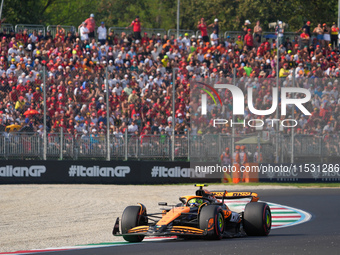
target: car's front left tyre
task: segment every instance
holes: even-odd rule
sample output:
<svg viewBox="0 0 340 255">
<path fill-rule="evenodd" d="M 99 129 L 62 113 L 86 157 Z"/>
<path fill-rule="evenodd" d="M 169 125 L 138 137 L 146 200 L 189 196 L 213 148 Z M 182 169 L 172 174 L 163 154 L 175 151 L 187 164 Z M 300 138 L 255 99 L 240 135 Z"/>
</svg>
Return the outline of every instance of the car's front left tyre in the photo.
<svg viewBox="0 0 340 255">
<path fill-rule="evenodd" d="M 140 226 L 145 224 L 145 219 L 146 215 L 140 213 L 142 207 L 138 206 L 129 206 L 124 209 L 122 216 L 121 225 L 121 226 L 123 237 L 126 241 L 131 242 L 140 242 L 144 239 L 144 235 L 125 235 L 123 234 L 127 234 L 129 230 L 135 227 Z"/>
<path fill-rule="evenodd" d="M 206 231 L 206 239 L 222 239 L 225 226 L 225 220 L 223 214 L 222 208 L 220 206 L 214 205 L 209 205 L 207 206 L 203 206 L 199 214 L 199 225 L 200 229 Z"/>
</svg>

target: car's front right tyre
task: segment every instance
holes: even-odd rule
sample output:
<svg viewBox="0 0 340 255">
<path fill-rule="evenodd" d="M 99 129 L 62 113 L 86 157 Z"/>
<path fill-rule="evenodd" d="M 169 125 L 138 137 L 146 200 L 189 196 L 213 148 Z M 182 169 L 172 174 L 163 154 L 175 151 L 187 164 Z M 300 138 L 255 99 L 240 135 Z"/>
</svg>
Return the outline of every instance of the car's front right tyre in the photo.
<svg viewBox="0 0 340 255">
<path fill-rule="evenodd" d="M 270 233 L 272 223 L 271 212 L 270 208 L 267 203 L 255 202 L 251 202 L 246 205 L 246 206 L 244 211 L 243 222 L 244 229 L 247 235 L 252 236 L 266 236 Z"/>
</svg>

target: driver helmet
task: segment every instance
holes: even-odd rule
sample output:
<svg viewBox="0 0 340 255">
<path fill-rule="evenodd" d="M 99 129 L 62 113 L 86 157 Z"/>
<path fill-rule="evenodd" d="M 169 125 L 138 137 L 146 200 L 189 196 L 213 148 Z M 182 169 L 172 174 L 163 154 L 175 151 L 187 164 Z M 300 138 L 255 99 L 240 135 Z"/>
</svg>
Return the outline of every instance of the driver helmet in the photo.
<svg viewBox="0 0 340 255">
<path fill-rule="evenodd" d="M 189 206 L 192 207 L 198 207 L 204 203 L 203 199 L 198 198 L 194 198 L 189 201 Z"/>
</svg>

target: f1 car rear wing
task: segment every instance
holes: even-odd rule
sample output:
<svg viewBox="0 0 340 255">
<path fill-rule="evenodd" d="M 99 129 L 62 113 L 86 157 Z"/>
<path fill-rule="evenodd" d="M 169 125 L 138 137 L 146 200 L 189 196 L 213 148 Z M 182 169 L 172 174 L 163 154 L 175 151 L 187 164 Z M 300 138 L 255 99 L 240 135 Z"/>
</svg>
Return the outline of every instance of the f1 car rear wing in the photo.
<svg viewBox="0 0 340 255">
<path fill-rule="evenodd" d="M 216 191 L 212 191 L 211 194 L 215 196 L 216 199 L 232 199 L 247 198 L 251 198 L 251 202 L 255 202 L 259 200 L 258 194 L 253 192 L 234 192 Z"/>
<path fill-rule="evenodd" d="M 196 187 L 200 187 L 199 190 L 196 191 L 196 196 L 207 196 L 212 195 L 217 199 L 222 199 L 223 202 L 225 198 L 226 199 L 234 199 L 247 198 L 251 198 L 251 202 L 255 202 L 259 200 L 258 194 L 253 192 L 235 192 L 219 191 L 215 191 L 211 192 L 203 189 L 203 187 L 209 186 L 205 184 L 195 184 Z"/>
</svg>

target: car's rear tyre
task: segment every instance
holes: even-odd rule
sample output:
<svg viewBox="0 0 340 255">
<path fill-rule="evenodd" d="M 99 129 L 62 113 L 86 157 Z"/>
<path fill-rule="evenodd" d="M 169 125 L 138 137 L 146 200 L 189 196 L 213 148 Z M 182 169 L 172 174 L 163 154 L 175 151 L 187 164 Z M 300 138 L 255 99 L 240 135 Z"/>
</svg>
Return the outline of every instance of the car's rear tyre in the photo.
<svg viewBox="0 0 340 255">
<path fill-rule="evenodd" d="M 199 228 L 207 232 L 206 239 L 221 239 L 223 236 L 223 234 L 225 226 L 225 222 L 222 210 L 220 206 L 212 205 L 208 205 L 210 206 L 203 206 L 199 214 Z"/>
<path fill-rule="evenodd" d="M 127 207 L 126 207 L 124 211 L 123 211 L 121 223 L 121 228 L 123 236 L 124 239 L 129 242 L 140 242 L 144 239 L 144 235 L 139 235 L 125 236 L 124 234 L 128 233 L 128 230 L 135 227 L 139 226 L 144 225 L 145 221 L 145 215 L 140 215 L 141 207 L 139 206 L 129 206 Z"/>
<path fill-rule="evenodd" d="M 243 222 L 244 229 L 247 235 L 252 236 L 267 236 L 269 233 L 271 229 L 272 220 L 270 207 L 265 203 L 256 202 L 252 202 L 247 204 L 244 211 Z"/>
</svg>

